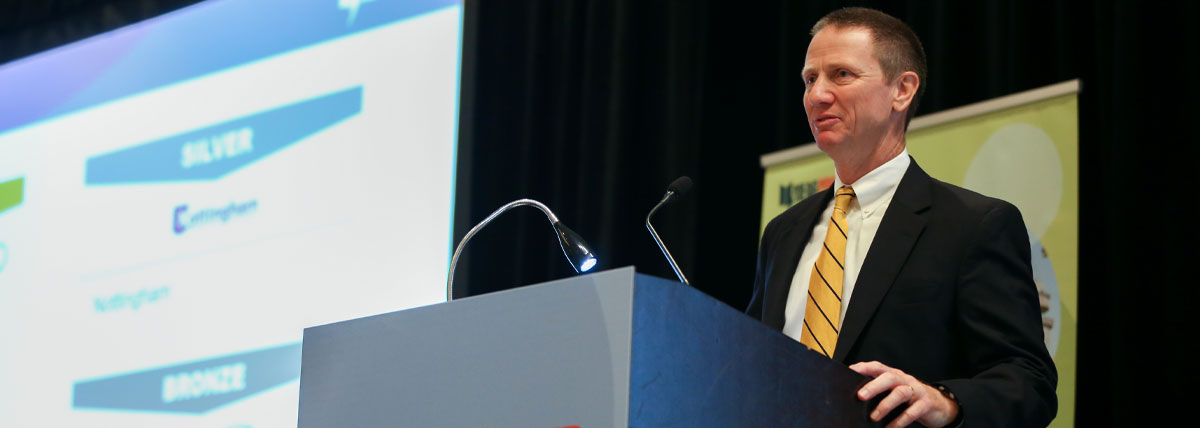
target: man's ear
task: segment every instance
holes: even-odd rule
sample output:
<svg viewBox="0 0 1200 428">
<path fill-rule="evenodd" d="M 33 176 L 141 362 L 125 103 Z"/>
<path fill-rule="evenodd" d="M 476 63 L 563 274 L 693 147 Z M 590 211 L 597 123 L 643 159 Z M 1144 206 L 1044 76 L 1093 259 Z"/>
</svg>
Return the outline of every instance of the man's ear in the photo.
<svg viewBox="0 0 1200 428">
<path fill-rule="evenodd" d="M 907 71 L 900 74 L 897 78 L 896 90 L 894 94 L 892 107 L 894 112 L 907 111 L 916 95 L 921 83 L 917 74 L 911 71 Z"/>
</svg>

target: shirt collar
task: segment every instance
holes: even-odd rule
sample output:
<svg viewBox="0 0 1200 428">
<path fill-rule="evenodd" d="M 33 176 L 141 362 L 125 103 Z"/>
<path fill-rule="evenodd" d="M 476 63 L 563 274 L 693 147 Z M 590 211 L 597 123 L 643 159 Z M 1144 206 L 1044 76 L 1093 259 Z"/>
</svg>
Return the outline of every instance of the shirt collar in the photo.
<svg viewBox="0 0 1200 428">
<path fill-rule="evenodd" d="M 893 195 L 911 162 L 906 148 L 896 156 L 868 173 L 859 179 L 851 186 L 855 193 L 855 199 L 865 216 L 871 216 L 876 210 L 887 205 L 886 202 L 891 199 L 883 196 Z M 844 184 L 835 170 L 834 179 L 835 177 L 834 189 L 841 188 Z"/>
</svg>

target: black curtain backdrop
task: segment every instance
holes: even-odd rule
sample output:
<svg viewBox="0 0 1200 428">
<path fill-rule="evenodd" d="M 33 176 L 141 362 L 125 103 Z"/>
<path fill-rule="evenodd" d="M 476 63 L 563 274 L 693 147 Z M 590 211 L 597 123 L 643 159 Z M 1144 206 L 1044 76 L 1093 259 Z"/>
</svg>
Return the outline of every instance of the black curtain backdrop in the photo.
<svg viewBox="0 0 1200 428">
<path fill-rule="evenodd" d="M 1079 353 L 1076 409 L 1077 426 L 1143 426 L 1165 421 L 1182 410 L 1192 359 L 1186 345 L 1191 339 L 1196 231 L 1197 216 L 1186 205 L 1197 183 L 1195 126 L 1198 110 L 1196 3 L 957 1 L 792 2 L 527 0 L 520 2 L 471 1 L 464 76 L 472 79 L 463 91 L 456 237 L 508 200 L 524 197 L 541 199 L 598 248 L 602 269 L 635 264 L 640 272 L 673 277 L 641 222 L 675 176 L 690 175 L 697 185 L 686 199 L 659 212 L 656 225 L 694 286 L 740 309 L 748 302 L 757 248 L 762 185 L 759 155 L 812 141 L 801 102 L 803 86 L 799 76 L 813 22 L 837 7 L 865 4 L 908 21 L 923 41 L 931 65 L 921 115 L 1076 78 L 1083 80 L 1080 101 L 1080 180 Z M 572 275 L 540 214 L 512 212 L 471 241 L 469 267 L 458 276 L 466 292 L 478 294 Z"/>
<path fill-rule="evenodd" d="M 1076 409 L 1078 426 L 1143 426 L 1161 423 L 1188 409 L 1191 374 L 1192 309 L 1195 299 L 1196 214 L 1189 206 L 1197 181 L 1198 50 L 1196 3 L 957 1 L 722 1 L 556 0 L 466 1 L 455 237 L 460 239 L 472 225 L 509 200 L 527 197 L 543 201 L 597 249 L 603 269 L 635 264 L 642 273 L 673 277 L 643 225 L 645 215 L 676 176 L 691 175 L 697 185 L 685 199 L 660 211 L 655 224 L 693 283 L 701 290 L 739 309 L 748 301 L 760 224 L 762 174 L 758 156 L 811 141 L 801 102 L 803 86 L 799 76 L 812 23 L 836 7 L 865 4 L 908 21 L 924 42 L 931 66 L 921 115 L 1072 79 L 1080 78 L 1080 180 L 1079 353 Z M 498 220 L 472 240 L 458 274 L 460 296 L 480 294 L 573 275 L 540 212 L 521 207 Z M 6 61 L 191 4 L 196 0 L 0 0 L 0 61 Z"/>
</svg>

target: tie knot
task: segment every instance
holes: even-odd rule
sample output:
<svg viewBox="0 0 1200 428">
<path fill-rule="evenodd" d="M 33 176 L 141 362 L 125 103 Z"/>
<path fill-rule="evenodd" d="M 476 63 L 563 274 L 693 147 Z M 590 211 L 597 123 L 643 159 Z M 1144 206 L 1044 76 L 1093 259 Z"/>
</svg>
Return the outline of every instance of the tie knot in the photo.
<svg viewBox="0 0 1200 428">
<path fill-rule="evenodd" d="M 836 191 L 835 198 L 835 209 L 846 213 L 850 203 L 856 196 L 851 186 L 843 186 Z"/>
</svg>

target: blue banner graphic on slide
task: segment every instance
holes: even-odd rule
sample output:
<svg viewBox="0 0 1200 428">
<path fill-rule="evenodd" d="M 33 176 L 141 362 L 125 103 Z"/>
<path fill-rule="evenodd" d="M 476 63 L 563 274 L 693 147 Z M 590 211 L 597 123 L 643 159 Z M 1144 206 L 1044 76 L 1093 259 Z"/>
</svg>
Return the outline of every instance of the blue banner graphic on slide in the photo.
<svg viewBox="0 0 1200 428">
<path fill-rule="evenodd" d="M 80 110 L 146 91 L 250 63 L 254 61 L 421 16 L 445 8 L 458 6 L 461 2 L 454 0 L 251 0 L 194 2 L 187 10 L 150 19 L 70 45 L 71 47 L 0 65 L 0 119 L 0 134 L 15 128 Z"/>
<path fill-rule="evenodd" d="M 87 159 L 85 183 L 89 185 L 124 184 L 217 179 L 359 113 L 362 107 L 362 87 L 358 86 L 225 122 Z"/>
<path fill-rule="evenodd" d="M 247 352 L 93 380 L 77 382 L 74 386 L 73 407 L 106 410 L 126 410 L 201 414 L 300 378 L 301 343 L 294 343 L 266 349 Z"/>
</svg>

